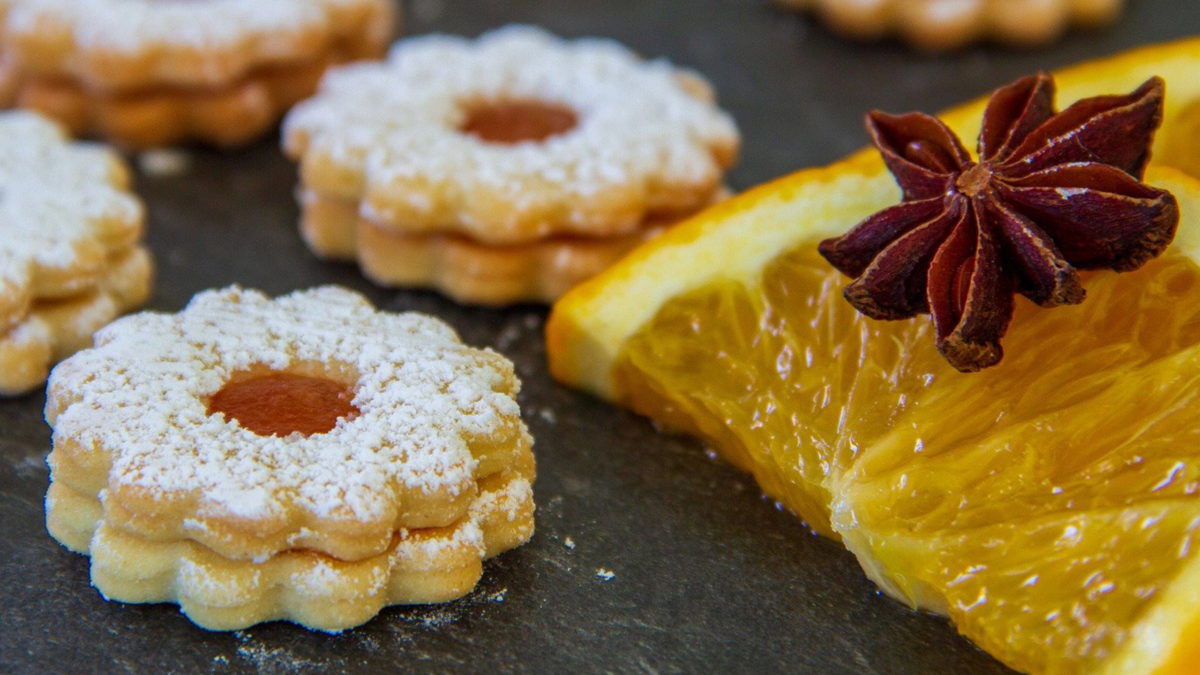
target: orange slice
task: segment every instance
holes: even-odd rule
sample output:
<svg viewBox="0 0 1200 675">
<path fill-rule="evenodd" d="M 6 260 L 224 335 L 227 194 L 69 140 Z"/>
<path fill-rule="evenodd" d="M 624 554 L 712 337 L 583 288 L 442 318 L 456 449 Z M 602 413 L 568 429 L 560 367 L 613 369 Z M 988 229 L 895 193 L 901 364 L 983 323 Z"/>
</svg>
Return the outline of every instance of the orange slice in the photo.
<svg viewBox="0 0 1200 675">
<path fill-rule="evenodd" d="M 872 153 L 861 153 L 830 167 L 798 172 L 719 205 L 650 243 L 556 304 L 546 330 L 551 370 L 562 380 L 706 439 L 820 532 L 842 538 L 874 580 L 897 599 L 952 615 L 959 629 L 1011 666 L 1035 672 L 1190 672 L 1199 656 L 1187 637 L 1200 629 L 1200 566 L 1193 540 L 1200 528 L 1200 355 L 1200 184 L 1176 170 L 1155 166 L 1146 181 L 1177 193 L 1184 217 L 1169 254 L 1133 274 L 1095 273 L 1087 278 L 1088 299 L 1080 306 L 1048 311 L 1022 304 L 1006 339 L 1006 360 L 990 372 L 958 374 L 936 354 L 927 317 L 901 322 L 874 322 L 858 316 L 839 296 L 844 280 L 815 254 L 816 243 L 899 199 L 897 188 Z M 1154 73 L 1168 81 L 1167 109 L 1155 156 L 1182 168 L 1200 139 L 1187 130 L 1200 95 L 1200 38 L 1137 51 L 1058 73 L 1060 107 L 1079 97 L 1129 90 Z M 964 137 L 974 137 L 983 102 L 951 111 L 944 119 Z"/>
</svg>

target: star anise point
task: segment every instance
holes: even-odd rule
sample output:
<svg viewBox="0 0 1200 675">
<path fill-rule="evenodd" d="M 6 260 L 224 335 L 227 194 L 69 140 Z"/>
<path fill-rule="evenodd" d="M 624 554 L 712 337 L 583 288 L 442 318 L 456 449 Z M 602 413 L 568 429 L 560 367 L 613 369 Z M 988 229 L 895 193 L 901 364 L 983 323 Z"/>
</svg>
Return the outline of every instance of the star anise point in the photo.
<svg viewBox="0 0 1200 675">
<path fill-rule="evenodd" d="M 1003 356 L 1003 350 L 999 342 L 983 343 L 972 343 L 953 336 L 941 341 L 937 345 L 940 353 L 958 370 L 962 372 L 975 372 L 999 363 Z"/>
<path fill-rule="evenodd" d="M 1128 272 L 1163 252 L 1173 239 L 1179 216 L 1177 203 L 1169 193 L 1140 183 L 1154 132 L 1162 120 L 1163 81 L 1154 77 L 1129 94 L 1082 99 L 1058 114 L 1053 110 L 1054 81 L 1041 72 L 998 89 L 988 103 L 978 141 L 979 157 L 973 160 L 951 130 L 938 119 L 921 113 L 895 115 L 872 110 L 866 117 L 867 130 L 902 190 L 903 201 L 862 221 L 845 235 L 820 242 L 819 252 L 839 270 L 856 279 L 843 292 L 849 302 L 868 317 L 883 319 L 907 318 L 925 312 L 932 313 L 940 352 L 959 370 L 972 371 L 994 365 L 1002 357 L 1000 342 L 1012 314 L 1012 295 L 1017 292 L 1044 306 L 1080 303 L 1086 297 L 1077 269 L 1108 268 Z"/>
</svg>

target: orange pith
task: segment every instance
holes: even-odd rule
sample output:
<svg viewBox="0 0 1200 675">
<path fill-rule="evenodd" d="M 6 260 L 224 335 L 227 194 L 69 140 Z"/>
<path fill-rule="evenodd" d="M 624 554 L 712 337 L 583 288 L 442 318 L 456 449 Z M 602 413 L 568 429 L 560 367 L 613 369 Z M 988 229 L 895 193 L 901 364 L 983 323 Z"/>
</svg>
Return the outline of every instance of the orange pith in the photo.
<svg viewBox="0 0 1200 675">
<path fill-rule="evenodd" d="M 960 630 L 1006 663 L 1028 672 L 1199 673 L 1196 632 L 1200 625 L 1200 442 L 1200 183 L 1164 166 L 1199 174 L 1200 108 L 1200 39 L 1190 39 L 1066 70 L 1060 74 L 1060 108 L 1083 96 L 1128 89 L 1155 73 L 1167 79 L 1167 107 L 1147 182 L 1176 192 L 1184 218 L 1169 253 L 1132 274 L 1089 273 L 1083 305 L 1043 310 L 1021 300 L 1004 344 L 1007 356 L 993 371 L 967 375 L 954 371 L 936 352 L 928 316 L 901 322 L 868 321 L 856 315 L 839 294 L 847 282 L 815 255 L 816 243 L 897 200 L 896 187 L 871 153 L 860 153 L 827 168 L 805 170 L 750 191 L 665 234 L 556 303 L 546 330 L 551 370 L 561 380 L 636 409 L 666 425 L 704 438 L 822 533 L 841 538 L 883 590 L 908 603 L 951 615 Z M 954 110 L 944 118 L 963 137 L 975 136 L 981 102 Z"/>
</svg>

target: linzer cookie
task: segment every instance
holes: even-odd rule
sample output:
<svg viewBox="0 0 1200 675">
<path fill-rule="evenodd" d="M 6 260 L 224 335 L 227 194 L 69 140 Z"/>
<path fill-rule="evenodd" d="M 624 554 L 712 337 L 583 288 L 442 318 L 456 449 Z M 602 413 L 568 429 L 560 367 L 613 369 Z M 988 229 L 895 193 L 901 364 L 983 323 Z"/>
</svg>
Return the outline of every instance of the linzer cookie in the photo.
<svg viewBox="0 0 1200 675">
<path fill-rule="evenodd" d="M 720 195 L 724 173 L 736 157 L 740 140 L 732 119 L 715 105 L 712 89 L 699 75 L 661 61 L 645 62 L 616 42 L 596 39 L 565 41 L 532 27 L 507 27 L 474 40 L 430 35 L 397 42 L 385 63 L 357 64 L 330 71 L 316 96 L 298 105 L 285 119 L 285 151 L 301 163 L 302 234 L 314 252 L 323 257 L 358 260 L 368 277 L 382 284 L 436 288 L 460 301 L 490 304 L 552 300 L 571 285 L 591 275 L 667 225 L 705 207 Z"/>
<path fill-rule="evenodd" d="M 140 243 L 144 227 L 144 208 L 129 190 L 128 172 L 117 156 L 101 146 L 69 142 L 56 125 L 30 112 L 0 112 L 0 395 L 16 395 L 33 389 L 44 383 L 51 364 L 90 344 L 92 333 L 118 315 L 145 302 L 151 290 L 152 264 L 148 253 Z"/>
<path fill-rule="evenodd" d="M 1112 22 L 1124 7 L 1124 0 L 776 0 L 777 4 L 789 8 L 812 11 L 837 31 L 858 39 L 874 39 L 890 34 L 896 34 L 919 48 L 936 51 L 957 48 L 981 39 L 1026 46 L 1051 42 L 1071 25 L 1093 27 Z"/>
<path fill-rule="evenodd" d="M 35 109 L 61 120 L 74 134 L 95 134 L 129 147 L 148 147 L 194 139 L 226 146 L 246 143 L 269 129 L 289 106 L 311 94 L 328 65 L 381 55 L 392 33 L 394 4 L 391 0 L 194 0 L 182 3 L 153 0 L 5 0 L 0 3 L 0 101 Z"/>
<path fill-rule="evenodd" d="M 92 556 L 92 581 L 105 597 L 130 602 L 175 602 L 202 627 L 225 630 L 280 618 L 330 632 L 361 624 L 389 604 L 447 601 L 468 592 L 480 577 L 482 560 L 526 541 L 532 535 L 533 442 L 520 418 L 515 396 L 519 386 L 510 362 L 494 352 L 465 347 L 449 327 L 428 316 L 378 312 L 358 294 L 328 286 L 275 299 L 234 287 L 200 294 L 178 315 L 142 313 L 118 321 L 98 332 L 95 345 L 58 365 L 51 378 L 45 417 L 54 429 L 46 523 L 51 534 L 66 547 Z"/>
</svg>

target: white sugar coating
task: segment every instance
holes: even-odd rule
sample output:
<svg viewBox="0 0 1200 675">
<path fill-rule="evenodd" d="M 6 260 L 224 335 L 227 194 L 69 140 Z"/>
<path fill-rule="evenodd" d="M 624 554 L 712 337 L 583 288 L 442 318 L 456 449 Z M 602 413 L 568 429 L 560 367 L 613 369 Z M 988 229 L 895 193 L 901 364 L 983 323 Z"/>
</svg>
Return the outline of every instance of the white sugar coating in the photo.
<svg viewBox="0 0 1200 675">
<path fill-rule="evenodd" d="M 274 33 L 285 31 L 303 31 L 326 26 L 334 13 L 351 4 L 362 4 L 363 0 L 11 0 L 6 29 L 11 32 L 36 35 L 40 26 L 48 22 L 52 25 L 66 26 L 78 49 L 102 49 L 116 52 L 137 53 L 150 49 L 177 47 L 214 49 L 244 47 L 251 39 L 264 57 L 294 57 L 291 45 L 269 39 Z"/>
<path fill-rule="evenodd" d="M 485 545 L 484 534 L 478 522 L 472 518 L 455 526 L 448 535 L 423 539 L 407 539 L 401 540 L 391 554 L 396 561 L 418 565 L 422 562 L 430 563 L 432 568 L 440 567 L 439 557 L 453 551 L 465 549 L 480 557 L 484 555 Z"/>
<path fill-rule="evenodd" d="M 17 324 L 0 336 L 0 355 L 9 350 L 16 351 L 22 351 L 33 345 L 48 345 L 53 343 L 54 336 L 52 330 L 39 317 L 31 316 Z"/>
<path fill-rule="evenodd" d="M 255 591 L 261 585 L 261 572 L 255 569 L 248 575 L 227 575 L 216 572 L 207 565 L 184 557 L 179 562 L 179 585 L 187 595 L 204 598 L 207 604 L 219 606 L 228 606 L 240 604 L 247 595 Z M 95 544 L 112 546 L 105 541 L 94 542 Z"/>
<path fill-rule="evenodd" d="M 29 262 L 26 256 L 18 257 L 14 252 L 0 246 L 0 296 L 16 295 L 28 286 L 29 280 Z M 4 228 L 2 222 L 0 222 L 0 228 Z M 0 195 L 0 200 L 4 199 Z"/>
<path fill-rule="evenodd" d="M 510 522 L 516 520 L 520 515 L 524 504 L 532 503 L 532 487 L 529 481 L 523 478 L 518 478 L 509 482 L 502 490 L 486 492 L 480 495 L 472 505 L 470 513 L 475 518 L 482 518 L 486 515 L 500 515 Z"/>
<path fill-rule="evenodd" d="M 510 523 L 518 519 L 533 503 L 532 486 L 526 478 L 518 477 L 510 479 L 501 489 L 494 489 L 481 492 L 472 503 L 466 518 L 457 524 L 449 535 L 422 539 L 414 538 L 403 538 L 398 544 L 392 555 L 399 561 L 421 561 L 432 562 L 436 567 L 438 557 L 450 551 L 466 547 L 482 557 L 486 550 L 483 526 L 484 519 L 502 518 Z"/>
<path fill-rule="evenodd" d="M 104 290 L 83 295 L 70 301 L 66 309 L 52 306 L 42 316 L 51 326 L 57 343 L 67 342 L 74 343 L 89 336 L 121 313 L 121 309 L 115 298 Z M 35 307 L 34 314 L 42 314 L 43 310 Z"/>
<path fill-rule="evenodd" d="M 717 185 L 724 170 L 713 149 L 735 150 L 740 139 L 732 118 L 710 102 L 711 94 L 699 76 L 662 61 L 645 61 L 616 42 L 600 39 L 563 40 L 533 27 L 510 26 L 471 40 L 437 34 L 398 41 L 385 63 L 354 64 L 329 71 L 315 97 L 293 109 L 284 122 L 289 152 L 314 152 L 365 177 L 365 194 L 377 189 L 405 202 L 406 213 L 431 218 L 456 218 L 469 228 L 474 219 L 501 219 L 495 208 L 482 215 L 470 206 L 479 195 L 501 195 L 513 221 L 535 213 L 561 212 L 563 231 L 590 216 L 570 206 L 617 192 L 649 203 L 681 186 Z M 577 127 L 538 143 L 491 144 L 457 131 L 476 102 L 530 99 L 568 106 L 579 116 Z M 366 206 L 364 215 L 387 223 L 393 215 Z"/>
<path fill-rule="evenodd" d="M 496 353 L 463 346 L 449 326 L 429 316 L 379 312 L 355 292 L 325 286 L 272 300 L 258 292 L 232 287 L 198 294 L 179 315 L 141 313 L 114 322 L 97 333 L 96 346 L 61 363 L 51 375 L 50 396 L 70 401 L 52 420 L 55 433 L 112 456 L 109 484 L 201 494 L 197 517 L 261 519 L 281 515 L 290 503 L 318 517 L 376 520 L 395 510 L 404 491 L 470 489 L 476 465 L 463 436 L 486 436 L 519 415 L 512 364 Z M 361 413 L 351 421 L 341 420 L 329 433 L 289 437 L 260 436 L 221 416 L 207 414 L 207 400 L 235 374 L 258 365 L 281 371 L 302 364 L 342 364 L 358 374 L 353 402 Z"/>
<path fill-rule="evenodd" d="M 143 218 L 141 202 L 120 187 L 124 180 L 119 161 L 110 151 L 94 144 L 70 142 L 56 125 L 33 113 L 10 111 L 0 113 L 0 280 L 19 285 L 28 284 L 35 264 L 40 267 L 68 270 L 74 266 L 87 249 L 98 249 L 102 257 L 105 228 L 112 222 L 129 223 Z"/>
<path fill-rule="evenodd" d="M 332 596 L 341 601 L 356 599 L 376 595 L 383 591 L 389 579 L 387 568 L 382 566 L 371 567 L 366 585 L 354 582 L 359 581 L 340 571 L 326 559 L 318 556 L 313 556 L 307 559 L 308 564 L 302 567 L 288 578 L 287 583 L 290 589 L 306 595 L 315 597 Z"/>
</svg>

